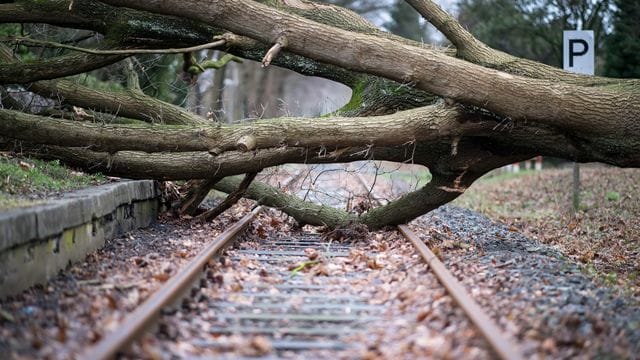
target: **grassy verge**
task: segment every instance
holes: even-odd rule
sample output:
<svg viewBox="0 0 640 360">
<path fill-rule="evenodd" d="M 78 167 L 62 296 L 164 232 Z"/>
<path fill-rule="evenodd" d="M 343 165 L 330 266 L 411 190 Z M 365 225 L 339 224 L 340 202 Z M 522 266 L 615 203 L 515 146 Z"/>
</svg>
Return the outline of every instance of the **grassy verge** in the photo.
<svg viewBox="0 0 640 360">
<path fill-rule="evenodd" d="M 106 178 L 101 175 L 90 175 L 70 169 L 62 165 L 57 161 L 44 161 L 36 159 L 19 157 L 6 153 L 0 153 L 0 210 L 9 208 L 33 205 L 43 201 L 46 197 L 55 195 L 62 192 L 106 182 Z"/>
<path fill-rule="evenodd" d="M 522 172 L 518 174 L 503 174 L 478 180 L 463 196 L 456 200 L 456 204 L 479 211 L 496 220 L 500 221 L 532 238 L 555 247 L 568 256 L 583 264 L 584 272 L 605 284 L 620 286 L 626 291 L 640 296 L 640 169 L 623 169 L 607 167 L 602 165 L 583 165 L 581 169 L 581 208 L 575 215 L 571 215 L 571 194 L 572 172 L 570 168 L 544 170 L 540 172 Z"/>
</svg>

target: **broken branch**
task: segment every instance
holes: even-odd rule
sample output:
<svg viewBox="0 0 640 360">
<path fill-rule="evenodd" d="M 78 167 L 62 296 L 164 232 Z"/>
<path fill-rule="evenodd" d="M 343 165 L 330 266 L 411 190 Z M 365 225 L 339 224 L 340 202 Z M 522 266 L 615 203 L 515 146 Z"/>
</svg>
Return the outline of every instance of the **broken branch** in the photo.
<svg viewBox="0 0 640 360">
<path fill-rule="evenodd" d="M 285 48 L 287 45 L 287 38 L 284 36 L 280 36 L 282 37 L 279 37 L 275 44 L 268 50 L 264 57 L 262 61 L 262 67 L 266 67 L 269 66 L 273 59 L 280 53 L 281 49 Z"/>
<path fill-rule="evenodd" d="M 257 172 L 253 172 L 251 173 L 247 173 L 236 189 L 227 196 L 224 201 L 223 201 L 213 209 L 207 211 L 196 217 L 196 219 L 204 222 L 209 221 L 213 219 L 232 206 L 244 195 L 252 181 L 254 180 L 257 175 Z"/>
</svg>

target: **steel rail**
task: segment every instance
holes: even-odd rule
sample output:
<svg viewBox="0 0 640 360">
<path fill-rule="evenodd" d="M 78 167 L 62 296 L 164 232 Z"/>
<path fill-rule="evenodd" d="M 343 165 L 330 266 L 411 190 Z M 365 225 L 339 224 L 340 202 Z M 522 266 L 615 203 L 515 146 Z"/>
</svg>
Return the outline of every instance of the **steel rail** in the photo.
<svg viewBox="0 0 640 360">
<path fill-rule="evenodd" d="M 80 358 L 82 359 L 95 360 L 110 359 L 115 357 L 119 351 L 129 345 L 149 327 L 159 315 L 162 309 L 178 300 L 189 288 L 202 272 L 207 262 L 229 243 L 262 211 L 262 207 L 258 206 L 252 211 L 217 237 L 185 267 L 154 293 L 141 305 L 125 318 L 121 325 L 84 353 Z"/>
<path fill-rule="evenodd" d="M 525 359 L 518 345 L 508 340 L 505 334 L 473 299 L 471 296 L 445 266 L 420 238 L 405 224 L 396 226 L 399 231 L 417 250 L 425 261 L 433 271 L 439 281 L 445 288 L 456 303 L 460 307 L 482 335 L 488 342 L 495 353 L 503 360 L 518 360 Z M 370 190 L 362 174 L 356 173 L 361 183 L 369 193 L 372 199 L 381 205 L 383 199 Z"/>
<path fill-rule="evenodd" d="M 449 294 L 462 309 L 484 337 L 489 343 L 495 352 L 501 359 L 510 360 L 515 360 L 524 359 L 519 347 L 507 339 L 503 332 L 473 299 L 459 282 L 454 277 L 445 266 L 415 233 L 413 233 L 407 225 L 399 225 L 398 229 L 415 247 L 436 275 L 440 282 L 446 289 Z"/>
</svg>

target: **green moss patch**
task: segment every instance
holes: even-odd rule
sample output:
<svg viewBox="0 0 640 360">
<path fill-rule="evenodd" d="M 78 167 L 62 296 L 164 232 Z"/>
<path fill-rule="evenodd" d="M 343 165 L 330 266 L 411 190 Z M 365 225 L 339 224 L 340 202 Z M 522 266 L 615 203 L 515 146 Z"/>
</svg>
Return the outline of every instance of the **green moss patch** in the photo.
<svg viewBox="0 0 640 360">
<path fill-rule="evenodd" d="M 33 205 L 54 194 L 99 184 L 106 182 L 107 178 L 99 174 L 95 175 L 82 173 L 64 166 L 57 161 L 46 161 L 30 158 L 18 157 L 7 154 L 0 154 L 0 209 Z"/>
</svg>

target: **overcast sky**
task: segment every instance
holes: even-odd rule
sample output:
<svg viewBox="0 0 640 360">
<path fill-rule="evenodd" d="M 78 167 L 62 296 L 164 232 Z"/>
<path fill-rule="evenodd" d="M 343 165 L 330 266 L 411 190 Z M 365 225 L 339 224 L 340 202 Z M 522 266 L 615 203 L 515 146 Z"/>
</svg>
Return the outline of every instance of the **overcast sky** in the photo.
<svg viewBox="0 0 640 360">
<path fill-rule="evenodd" d="M 384 23 L 390 20 L 390 19 L 387 13 L 383 11 L 379 11 L 374 14 L 369 14 L 368 18 L 378 26 L 383 27 Z M 458 0 L 435 0 L 441 7 L 456 17 L 456 4 Z M 431 39 L 427 40 L 425 38 L 425 42 L 439 42 L 443 40 L 443 37 L 434 27 L 430 26 L 429 28 L 429 32 Z M 390 0 L 388 3 L 392 3 Z"/>
</svg>

